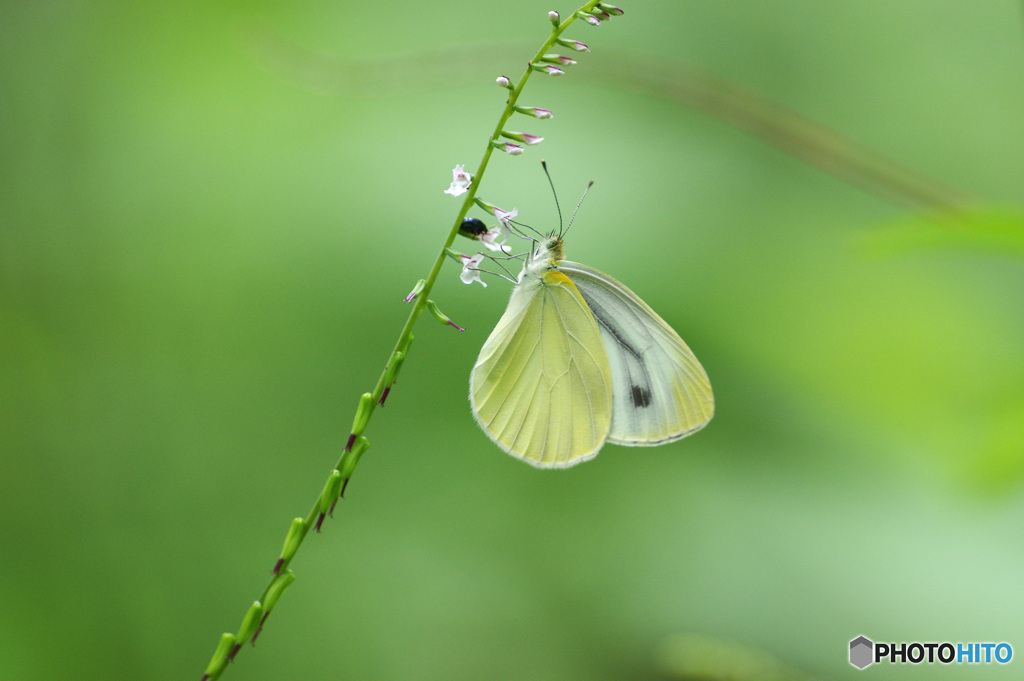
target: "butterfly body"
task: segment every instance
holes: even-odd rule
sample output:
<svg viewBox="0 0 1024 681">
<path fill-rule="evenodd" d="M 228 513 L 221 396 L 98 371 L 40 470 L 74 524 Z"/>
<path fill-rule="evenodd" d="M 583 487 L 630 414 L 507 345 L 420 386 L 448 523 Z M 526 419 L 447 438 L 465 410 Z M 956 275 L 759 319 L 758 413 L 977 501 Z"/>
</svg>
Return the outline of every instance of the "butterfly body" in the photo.
<svg viewBox="0 0 1024 681">
<path fill-rule="evenodd" d="M 605 442 L 631 446 L 654 446 L 680 439 L 704 426 L 713 414 L 713 397 L 706 373 L 681 338 L 630 289 L 596 269 L 565 260 L 562 239 L 552 236 L 541 242 L 524 266 L 505 313 L 485 343 L 470 378 L 470 399 L 474 415 L 487 435 L 506 452 L 539 468 L 565 468 L 594 457 Z"/>
</svg>

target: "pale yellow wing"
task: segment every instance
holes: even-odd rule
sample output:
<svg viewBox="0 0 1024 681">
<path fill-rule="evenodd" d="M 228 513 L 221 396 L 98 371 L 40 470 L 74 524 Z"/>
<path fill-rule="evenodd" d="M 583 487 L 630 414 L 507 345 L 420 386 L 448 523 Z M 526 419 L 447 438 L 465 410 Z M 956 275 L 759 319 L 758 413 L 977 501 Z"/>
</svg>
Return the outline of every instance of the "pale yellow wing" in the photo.
<svg viewBox="0 0 1024 681">
<path fill-rule="evenodd" d="M 631 446 L 654 446 L 680 439 L 702 428 L 713 417 L 714 398 L 707 374 L 689 347 L 669 325 L 627 287 L 599 270 L 572 261 L 560 261 L 558 266 L 576 285 L 596 320 L 603 334 L 611 370 L 613 390 L 613 416 L 608 442 Z"/>
<path fill-rule="evenodd" d="M 514 289 L 507 310 L 483 346 L 470 379 L 470 400 L 475 418 L 491 439 L 507 453 L 540 468 L 565 468 L 595 457 L 608 435 L 612 416 L 612 383 L 605 345 L 596 321 L 573 282 L 561 272 L 548 271 L 539 276 L 526 278 Z"/>
</svg>

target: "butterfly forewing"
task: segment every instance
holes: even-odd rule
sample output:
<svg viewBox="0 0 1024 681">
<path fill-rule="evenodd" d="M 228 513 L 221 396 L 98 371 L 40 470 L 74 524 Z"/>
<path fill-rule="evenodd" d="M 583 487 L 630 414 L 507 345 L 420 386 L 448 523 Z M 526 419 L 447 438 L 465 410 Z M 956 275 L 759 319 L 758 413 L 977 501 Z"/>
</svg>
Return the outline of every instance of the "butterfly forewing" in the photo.
<svg viewBox="0 0 1024 681">
<path fill-rule="evenodd" d="M 508 308 L 482 348 L 471 377 L 470 398 L 475 417 L 493 441 L 510 454 L 541 468 L 567 467 L 594 457 L 608 435 L 612 419 L 612 381 L 602 332 L 575 284 L 559 271 L 550 271 L 526 278 L 514 290 Z"/>
<path fill-rule="evenodd" d="M 714 400 L 709 380 L 702 366 L 680 336 L 636 295 L 624 285 L 602 272 L 576 262 L 560 261 L 559 267 L 576 285 L 596 320 L 602 334 L 610 366 L 613 390 L 613 415 L 608 441 L 617 444 L 635 446 L 654 446 L 685 437 L 704 426 L 714 414 Z"/>
</svg>

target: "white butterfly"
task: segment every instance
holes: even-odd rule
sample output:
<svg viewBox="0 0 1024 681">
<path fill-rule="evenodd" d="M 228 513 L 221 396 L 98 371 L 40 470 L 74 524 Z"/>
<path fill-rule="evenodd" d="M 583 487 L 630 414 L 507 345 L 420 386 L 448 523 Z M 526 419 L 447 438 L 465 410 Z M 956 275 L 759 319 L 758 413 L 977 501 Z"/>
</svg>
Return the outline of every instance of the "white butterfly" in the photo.
<svg viewBox="0 0 1024 681">
<path fill-rule="evenodd" d="M 540 243 L 525 264 L 505 312 L 481 350 L 471 376 L 470 397 L 473 414 L 487 435 L 504 451 L 539 468 L 566 468 L 595 457 L 605 442 L 629 446 L 655 446 L 678 440 L 702 428 L 713 416 L 714 400 L 708 377 L 696 357 L 678 334 L 626 286 L 594 268 L 565 260 L 562 238 L 552 235 Z"/>
</svg>

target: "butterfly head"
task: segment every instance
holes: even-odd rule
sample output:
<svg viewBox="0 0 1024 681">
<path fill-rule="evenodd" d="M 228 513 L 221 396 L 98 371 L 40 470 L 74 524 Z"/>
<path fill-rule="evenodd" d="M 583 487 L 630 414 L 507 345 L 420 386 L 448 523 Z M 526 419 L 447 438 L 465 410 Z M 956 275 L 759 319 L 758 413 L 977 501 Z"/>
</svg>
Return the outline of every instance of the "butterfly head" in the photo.
<svg viewBox="0 0 1024 681">
<path fill-rule="evenodd" d="M 551 234 L 539 241 L 525 264 L 520 277 L 520 281 L 525 277 L 538 277 L 546 271 L 558 266 L 559 261 L 564 260 L 564 248 L 562 239 L 555 234 Z"/>
<path fill-rule="evenodd" d="M 551 266 L 564 259 L 564 243 L 561 237 L 555 234 L 550 234 L 543 240 L 538 245 L 534 255 L 534 260 L 539 263 L 543 263 L 545 267 Z"/>
</svg>

